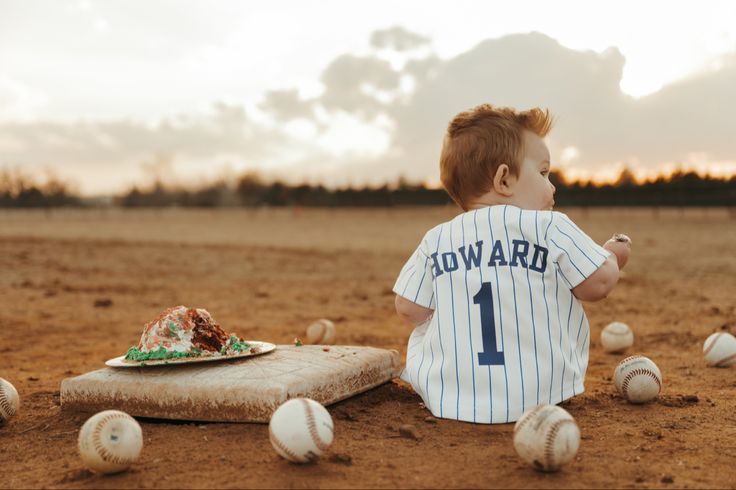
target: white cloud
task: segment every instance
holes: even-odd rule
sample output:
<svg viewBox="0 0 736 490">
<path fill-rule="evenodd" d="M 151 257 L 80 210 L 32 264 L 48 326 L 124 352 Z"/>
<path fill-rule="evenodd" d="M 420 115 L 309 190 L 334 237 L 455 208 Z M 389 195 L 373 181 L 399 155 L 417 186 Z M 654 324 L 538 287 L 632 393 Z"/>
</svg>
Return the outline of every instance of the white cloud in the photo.
<svg viewBox="0 0 736 490">
<path fill-rule="evenodd" d="M 85 12 L 90 11 L 92 8 L 92 4 L 91 0 L 80 0 L 76 2 L 76 6 L 80 11 Z"/>
<path fill-rule="evenodd" d="M 28 151 L 29 147 L 23 139 L 19 138 L 0 135 L 0 155 L 19 154 Z"/>
<path fill-rule="evenodd" d="M 224 156 L 238 155 L 238 164 L 244 168 L 279 164 L 282 160 L 295 159 L 294 154 L 305 155 L 313 145 L 294 140 L 280 130 L 266 128 L 252 124 L 242 108 L 218 104 L 210 114 L 169 119 L 155 125 L 121 120 L 102 122 L 82 122 L 71 124 L 55 122 L 15 123 L 0 124 L 4 144 L 0 145 L 0 168 L 17 167 L 30 171 L 40 171 L 45 168 L 57 168 L 59 176 L 74 179 L 84 193 L 116 190 L 141 181 L 146 175 L 141 166 L 142 162 L 159 160 L 160 155 L 168 155 L 178 170 L 180 161 L 184 168 L 209 171 L 211 162 L 218 164 Z"/>
<path fill-rule="evenodd" d="M 657 93 L 635 99 L 620 90 L 627 60 L 617 47 L 597 51 L 572 49 L 539 32 L 488 39 L 446 60 L 427 52 L 414 51 L 402 65 L 393 65 L 376 52 L 338 53 L 325 63 L 308 91 L 302 82 L 266 92 L 260 103 L 228 97 L 213 107 L 206 98 L 189 96 L 189 111 L 170 111 L 166 118 L 155 120 L 116 118 L 63 121 L 43 120 L 0 123 L 0 167 L 19 164 L 36 169 L 51 166 L 76 179 L 84 192 L 124 187 L 147 177 L 140 164 L 168 154 L 176 173 L 191 179 L 198 172 L 209 177 L 224 169 L 256 169 L 294 181 L 319 179 L 333 185 L 367 182 L 377 184 L 403 176 L 416 181 L 437 182 L 439 148 L 447 123 L 458 112 L 484 102 L 526 108 L 537 105 L 549 107 L 558 120 L 549 138 L 553 160 L 566 165 L 565 170 L 577 176 L 604 176 L 636 164 L 640 173 L 695 158 L 690 154 L 701 153 L 724 170 L 735 160 L 730 117 L 736 109 L 736 54 L 721 56 L 719 69 L 711 69 L 664 87 Z M 200 77 L 205 86 L 230 73 L 233 85 L 245 77 L 243 65 Z M 135 85 L 120 85 L 119 89 L 151 98 L 146 78 L 139 75 Z M 89 75 L 98 84 L 110 83 L 105 74 Z M 227 58 L 214 43 L 211 54 Z M 159 107 L 177 106 L 163 99 Z M 73 82 L 60 76 L 60 84 Z M 18 101 L 17 87 L 11 100 Z M 192 78 L 198 72 L 190 65 Z M 0 82 L 0 112 L 3 98 Z"/>
<path fill-rule="evenodd" d="M 99 17 L 94 21 L 94 28 L 96 32 L 103 34 L 108 33 L 110 30 L 110 24 L 105 18 Z"/>
<path fill-rule="evenodd" d="M 629 1 L 483 2 L 460 0 L 452 4 L 379 0 L 364 4 L 334 0 L 324 0 L 317 6 L 295 1 L 249 2 L 234 1 L 158 0 L 145 2 L 87 1 L 78 2 L 6 0 L 0 18 L 0 57 L 5 72 L 49 95 L 50 104 L 34 109 L 35 118 L 72 121 L 79 117 L 155 119 L 194 108 L 202 109 L 215 99 L 246 103 L 266 91 L 301 86 L 317 79 L 322 68 L 342 53 L 365 54 L 378 47 L 394 69 L 400 69 L 405 54 L 433 48 L 442 59 L 451 59 L 487 39 L 515 32 L 540 31 L 577 50 L 595 49 L 599 52 L 614 44 L 627 59 L 620 85 L 627 94 L 641 96 L 703 67 L 707 60 L 732 50 L 736 41 L 736 3 L 726 0 L 702 2 L 697 5 L 656 0 L 642 2 Z"/>
<path fill-rule="evenodd" d="M 36 110 L 46 104 L 47 98 L 44 94 L 10 78 L 0 75 L 0 121 L 5 120 L 24 120 L 29 119 Z"/>
<path fill-rule="evenodd" d="M 568 166 L 574 162 L 580 155 L 580 152 L 578 148 L 574 146 L 567 146 L 560 152 L 559 162 L 562 167 Z"/>
<path fill-rule="evenodd" d="M 426 46 L 431 44 L 431 39 L 407 30 L 401 26 L 395 26 L 390 28 L 375 31 L 371 34 L 370 39 L 371 44 L 374 48 L 381 49 L 390 49 L 398 52 L 409 51 Z"/>
<path fill-rule="evenodd" d="M 390 135 L 385 131 L 364 121 L 350 113 L 339 111 L 331 116 L 331 120 L 326 130 L 315 139 L 324 151 L 334 156 L 370 158 L 380 158 L 390 146 Z"/>
</svg>

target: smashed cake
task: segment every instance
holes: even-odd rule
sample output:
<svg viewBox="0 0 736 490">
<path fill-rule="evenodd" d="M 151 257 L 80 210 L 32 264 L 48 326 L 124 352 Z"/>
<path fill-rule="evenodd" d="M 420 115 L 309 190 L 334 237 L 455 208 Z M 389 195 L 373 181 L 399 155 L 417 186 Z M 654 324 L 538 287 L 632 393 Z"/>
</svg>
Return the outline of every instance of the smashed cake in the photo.
<svg viewBox="0 0 736 490">
<path fill-rule="evenodd" d="M 184 306 L 177 306 L 166 310 L 145 326 L 138 347 L 132 345 L 124 359 L 131 361 L 139 361 L 207 356 L 231 356 L 252 351 L 252 347 L 246 342 L 234 335 L 229 335 L 220 327 L 207 310 L 199 308 L 188 308 Z"/>
</svg>

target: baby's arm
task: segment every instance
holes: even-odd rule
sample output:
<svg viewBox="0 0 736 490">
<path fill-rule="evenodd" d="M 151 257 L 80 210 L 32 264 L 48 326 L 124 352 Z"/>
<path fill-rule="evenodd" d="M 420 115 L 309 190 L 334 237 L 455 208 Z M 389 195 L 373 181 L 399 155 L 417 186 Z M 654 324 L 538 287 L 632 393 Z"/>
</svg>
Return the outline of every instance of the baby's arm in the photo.
<svg viewBox="0 0 736 490">
<path fill-rule="evenodd" d="M 572 290 L 575 297 L 582 301 L 597 301 L 606 298 L 613 289 L 617 282 L 619 277 L 619 272 L 627 263 L 631 248 L 631 241 L 626 235 L 616 234 L 603 245 L 604 248 L 612 253 L 602 265 L 590 276 Z"/>
<path fill-rule="evenodd" d="M 398 315 L 403 319 L 414 325 L 419 325 L 423 323 L 433 314 L 434 310 L 429 308 L 426 308 L 411 301 L 397 294 L 395 298 L 395 307 Z"/>
</svg>

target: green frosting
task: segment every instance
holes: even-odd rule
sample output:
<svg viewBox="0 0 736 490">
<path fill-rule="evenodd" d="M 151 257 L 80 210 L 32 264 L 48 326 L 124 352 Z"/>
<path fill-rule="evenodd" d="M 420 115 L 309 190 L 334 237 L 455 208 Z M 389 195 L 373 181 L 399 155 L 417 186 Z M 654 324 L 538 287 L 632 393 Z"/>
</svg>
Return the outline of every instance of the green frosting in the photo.
<svg viewBox="0 0 736 490">
<path fill-rule="evenodd" d="M 235 336 L 231 335 L 227 343 L 227 344 L 222 348 L 226 350 L 226 347 L 229 346 L 237 353 L 247 352 L 252 348 L 247 342 L 241 341 Z M 224 353 L 221 349 L 221 353 L 224 354 Z"/>
<path fill-rule="evenodd" d="M 167 351 L 165 347 L 161 346 L 157 350 L 148 352 L 141 352 L 137 347 L 133 346 L 129 348 L 125 358 L 126 360 L 139 361 L 159 360 L 192 357 L 197 357 L 202 355 L 203 351 L 198 348 L 193 348 L 188 352 Z M 234 351 L 238 353 L 248 352 L 252 347 L 246 342 L 242 341 L 232 335 L 225 345 L 224 344 L 219 352 L 222 355 L 226 355 L 229 346 Z"/>
<path fill-rule="evenodd" d="M 140 361 L 157 360 L 190 357 L 201 354 L 201 350 L 197 349 L 193 349 L 191 353 L 185 352 L 168 352 L 164 347 L 160 347 L 157 350 L 149 352 L 140 352 L 137 347 L 133 346 L 129 348 L 129 349 L 125 357 L 126 360 Z M 199 351 L 195 354 L 193 351 Z"/>
</svg>

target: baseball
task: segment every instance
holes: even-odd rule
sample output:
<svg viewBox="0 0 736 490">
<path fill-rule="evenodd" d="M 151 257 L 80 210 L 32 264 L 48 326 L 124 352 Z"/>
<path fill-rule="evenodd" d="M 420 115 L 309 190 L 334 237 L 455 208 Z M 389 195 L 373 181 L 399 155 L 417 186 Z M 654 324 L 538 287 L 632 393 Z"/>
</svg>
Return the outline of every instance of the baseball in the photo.
<svg viewBox="0 0 736 490">
<path fill-rule="evenodd" d="M 719 332 L 710 335 L 706 340 L 703 347 L 703 351 L 706 362 L 708 366 L 719 367 L 728 367 L 736 362 L 736 337 L 727 332 Z"/>
<path fill-rule="evenodd" d="M 332 418 L 326 409 L 316 401 L 305 398 L 297 398 L 286 401 L 274 412 L 269 423 L 269 437 L 272 445 L 278 454 L 289 461 L 297 463 L 305 463 L 313 461 L 327 450 L 332 442 L 334 429 Z"/>
<path fill-rule="evenodd" d="M 320 319 L 307 327 L 306 334 L 306 342 L 309 344 L 315 344 L 330 345 L 334 344 L 335 338 L 335 327 L 333 322 L 328 319 Z"/>
<path fill-rule="evenodd" d="M 623 395 L 632 403 L 638 404 L 650 401 L 657 397 L 661 389 L 662 381 L 661 372 L 654 362 L 648 358 L 640 355 L 635 355 L 627 358 L 620 362 L 616 368 L 614 374 L 614 383 L 618 391 Z"/>
<path fill-rule="evenodd" d="M 633 345 L 634 338 L 633 333 L 627 324 L 619 322 L 612 322 L 603 329 L 601 333 L 601 345 L 605 352 L 612 353 L 619 353 L 624 351 Z"/>
<path fill-rule="evenodd" d="M 514 447 L 518 455 L 537 470 L 548 472 L 556 471 L 575 457 L 580 443 L 580 431 L 574 419 L 566 410 L 554 405 L 540 405 L 525 412 L 517 422 L 514 428 Z"/>
<path fill-rule="evenodd" d="M 7 421 L 16 414 L 19 407 L 19 396 L 16 389 L 11 383 L 0 377 L 0 423 L 3 423 Z"/>
<path fill-rule="evenodd" d="M 79 432 L 78 445 L 81 457 L 86 466 L 95 471 L 107 474 L 120 472 L 125 470 L 138 459 L 143 445 L 142 429 L 136 420 L 126 413 L 115 410 L 108 410 L 96 414 L 86 421 Z"/>
</svg>

